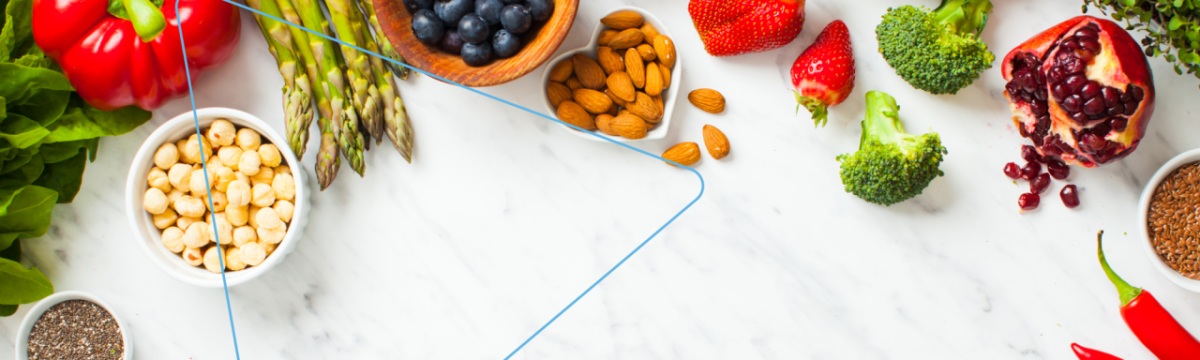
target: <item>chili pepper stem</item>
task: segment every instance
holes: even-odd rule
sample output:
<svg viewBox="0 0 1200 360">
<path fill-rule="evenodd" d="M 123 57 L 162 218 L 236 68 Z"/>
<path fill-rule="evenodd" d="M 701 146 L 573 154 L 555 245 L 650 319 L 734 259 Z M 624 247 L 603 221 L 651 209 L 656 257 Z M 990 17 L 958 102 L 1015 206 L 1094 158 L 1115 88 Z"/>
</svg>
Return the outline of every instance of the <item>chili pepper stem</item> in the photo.
<svg viewBox="0 0 1200 360">
<path fill-rule="evenodd" d="M 1102 242 L 1103 229 L 1097 235 L 1098 255 L 1101 265 L 1106 275 L 1109 279 L 1116 287 L 1120 296 L 1121 302 L 1121 307 L 1125 306 L 1142 293 L 1142 289 L 1132 286 L 1117 275 L 1111 268 L 1107 262 L 1103 251 Z"/>
</svg>

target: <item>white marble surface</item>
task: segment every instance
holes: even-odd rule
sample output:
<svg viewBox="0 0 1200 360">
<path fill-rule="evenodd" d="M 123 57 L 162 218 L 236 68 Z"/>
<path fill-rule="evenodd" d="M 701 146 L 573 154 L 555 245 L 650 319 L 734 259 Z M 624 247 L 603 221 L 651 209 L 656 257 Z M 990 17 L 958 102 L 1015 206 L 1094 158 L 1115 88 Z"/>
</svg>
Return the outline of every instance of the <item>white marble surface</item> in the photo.
<svg viewBox="0 0 1200 360">
<path fill-rule="evenodd" d="M 678 141 L 700 141 L 702 124 L 718 125 L 732 141 L 732 156 L 717 162 L 706 156 L 696 167 L 708 181 L 706 194 L 694 207 L 524 349 L 514 359 L 1074 359 L 1068 347 L 1073 340 L 1131 359 L 1152 358 L 1118 317 L 1118 297 L 1095 260 L 1094 232 L 1107 230 L 1109 260 L 1126 280 L 1150 290 L 1185 326 L 1200 334 L 1200 296 L 1172 285 L 1152 268 L 1135 236 L 1135 206 L 1144 181 L 1172 155 L 1200 146 L 1196 79 L 1175 75 L 1162 60 L 1152 59 L 1159 96 L 1155 115 L 1139 151 L 1118 163 L 1086 171 L 1075 168 L 1070 181 L 1081 187 L 1082 208 L 1068 211 L 1052 194 L 1035 213 L 1018 214 L 1016 200 L 1022 189 L 1000 174 L 1004 163 L 1016 160 L 1022 140 L 1011 125 L 998 65 L 957 96 L 930 96 L 903 83 L 875 51 L 874 26 L 887 7 L 908 3 L 936 6 L 935 0 L 855 1 L 809 0 L 807 25 L 798 40 L 780 50 L 731 58 L 707 57 L 680 0 L 585 0 L 563 50 L 582 45 L 596 21 L 611 8 L 628 4 L 651 10 L 669 25 L 685 64 L 684 91 L 702 87 L 719 88 L 730 100 L 726 113 L 710 116 L 681 101 L 668 139 L 638 145 L 656 154 Z M 501 359 L 697 194 L 696 177 L 629 150 L 572 137 L 554 124 L 422 76 L 401 85 L 417 134 L 416 161 L 409 166 L 392 150 L 370 151 L 365 179 L 344 168 L 333 189 L 314 195 L 311 220 L 295 253 L 264 277 L 230 290 L 242 359 Z M 163 274 L 138 250 L 124 217 L 122 185 L 135 150 L 158 123 L 190 108 L 182 98 L 157 111 L 152 122 L 123 137 L 105 139 L 74 204 L 56 206 L 52 228 L 45 237 L 24 241 L 26 262 L 43 270 L 59 290 L 84 290 L 105 298 L 129 321 L 139 359 L 234 359 L 222 291 L 189 286 Z M 856 149 L 866 90 L 883 90 L 897 97 L 908 128 L 938 130 L 950 152 L 942 168 L 947 172 L 916 199 L 885 209 L 843 193 L 834 156 Z M 858 82 L 852 99 L 833 110 L 829 126 L 815 130 L 805 115 L 796 116 L 786 74 L 794 58 L 835 17 L 847 21 L 858 60 Z M 246 16 L 242 41 L 233 61 L 198 81 L 198 105 L 231 107 L 257 114 L 283 131 L 278 75 L 256 29 Z M 1081 1 L 1001 0 L 983 37 L 999 56 L 1042 29 L 1079 14 Z M 541 110 L 540 70 L 522 79 L 486 91 Z M 24 307 L 13 317 L 0 319 L 0 354 L 10 354 Z M 312 151 L 302 162 L 311 173 Z"/>
</svg>

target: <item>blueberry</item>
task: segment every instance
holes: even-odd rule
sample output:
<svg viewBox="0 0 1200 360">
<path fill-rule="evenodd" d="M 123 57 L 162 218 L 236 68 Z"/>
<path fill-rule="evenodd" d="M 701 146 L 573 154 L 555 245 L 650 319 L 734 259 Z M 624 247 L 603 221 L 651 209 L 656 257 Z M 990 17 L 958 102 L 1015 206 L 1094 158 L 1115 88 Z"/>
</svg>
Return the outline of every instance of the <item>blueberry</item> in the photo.
<svg viewBox="0 0 1200 360">
<path fill-rule="evenodd" d="M 461 50 L 465 43 L 459 34 L 458 30 L 454 29 L 451 29 L 446 31 L 445 35 L 438 44 L 439 48 L 446 52 L 454 54 L 460 54 Z"/>
<path fill-rule="evenodd" d="M 520 51 L 522 46 L 520 38 L 516 35 L 511 33 L 506 30 L 501 30 L 495 34 L 491 43 L 497 57 L 502 58 L 508 58 L 514 56 Z"/>
<path fill-rule="evenodd" d="M 463 61 L 468 65 L 476 67 L 488 64 L 492 59 L 492 48 L 490 42 L 484 42 L 478 45 L 469 43 L 462 45 L 461 56 Z"/>
<path fill-rule="evenodd" d="M 496 25 L 500 24 L 501 18 L 501 10 L 504 6 L 501 0 L 477 0 L 476 5 L 475 12 L 486 20 L 489 25 Z"/>
<path fill-rule="evenodd" d="M 524 0 L 504 0 L 502 1 L 506 4 L 518 4 L 522 2 Z"/>
<path fill-rule="evenodd" d="M 553 14 L 555 5 L 553 0 L 528 0 L 527 5 L 532 16 L 535 21 L 547 21 Z"/>
<path fill-rule="evenodd" d="M 432 9 L 433 7 L 434 0 L 404 0 L 403 2 L 405 6 L 408 10 L 410 14 L 415 14 L 417 10 L 426 9 Z"/>
<path fill-rule="evenodd" d="M 523 4 L 506 5 L 501 12 L 501 19 L 504 29 L 515 34 L 522 34 L 530 28 L 532 24 L 532 18 L 528 10 Z"/>
<path fill-rule="evenodd" d="M 434 5 L 434 11 L 444 24 L 446 28 L 453 28 L 457 26 L 462 16 L 472 12 L 475 6 L 474 0 L 438 0 Z"/>
<path fill-rule="evenodd" d="M 458 25 L 458 32 L 464 42 L 478 44 L 488 39 L 489 29 L 485 20 L 477 14 L 468 14 L 463 16 Z"/>
<path fill-rule="evenodd" d="M 444 28 L 443 24 L 433 11 L 426 9 L 420 9 L 412 16 L 412 30 L 415 36 L 422 42 L 428 44 L 436 44 L 442 37 L 444 33 Z"/>
</svg>

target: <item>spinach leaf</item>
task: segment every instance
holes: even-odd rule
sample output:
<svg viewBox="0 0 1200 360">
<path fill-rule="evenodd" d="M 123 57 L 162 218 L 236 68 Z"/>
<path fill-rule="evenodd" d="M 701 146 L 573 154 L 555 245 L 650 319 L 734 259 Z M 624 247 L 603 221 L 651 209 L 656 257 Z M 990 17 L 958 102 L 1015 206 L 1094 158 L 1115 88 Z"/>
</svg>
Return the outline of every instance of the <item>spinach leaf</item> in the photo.
<svg viewBox="0 0 1200 360">
<path fill-rule="evenodd" d="M 4 122 L 0 124 L 0 137 L 8 141 L 14 146 L 18 148 L 27 148 L 36 144 L 44 138 L 51 134 L 51 131 L 43 127 L 39 123 L 19 114 L 13 113 L 8 115 Z"/>
<path fill-rule="evenodd" d="M 6 5 L 5 28 L 11 27 L 10 34 L 7 39 L 1 39 L 5 37 L 0 35 L 0 39 L 7 43 L 7 52 L 1 55 L 5 55 L 0 61 L 6 61 L 14 54 L 23 54 L 25 50 L 33 47 L 32 30 L 32 0 L 11 0 Z"/>
<path fill-rule="evenodd" d="M 59 195 L 55 190 L 33 185 L 13 186 L 13 182 L 6 181 L 4 185 L 0 185 L 0 248 L 7 248 L 17 238 L 29 238 L 42 236 L 49 228 L 53 207 Z M 0 299 L 0 304 L 9 303 Z M 1 288 L 4 280 L 0 280 Z"/>
<path fill-rule="evenodd" d="M 0 176 L 6 179 L 10 179 L 17 180 L 24 184 L 32 183 L 41 176 L 45 168 L 41 154 L 35 154 L 25 164 L 14 171 Z"/>
<path fill-rule="evenodd" d="M 44 162 L 48 164 L 55 163 L 72 158 L 82 149 L 88 149 L 95 139 L 73 141 L 44 144 L 39 147 L 39 154 L 41 154 Z"/>
<path fill-rule="evenodd" d="M 0 97 L 5 97 L 10 104 L 21 104 L 37 89 L 68 91 L 73 91 L 74 89 L 64 74 L 49 69 L 25 66 L 12 63 L 0 63 Z"/>
<path fill-rule="evenodd" d="M 0 258 L 0 304 L 23 304 L 35 302 L 53 293 L 53 286 L 45 275 L 35 268 L 26 269 L 20 263 L 7 259 Z"/>
<path fill-rule="evenodd" d="M 81 140 L 105 136 L 113 136 L 125 134 L 149 120 L 153 114 L 134 106 L 129 106 L 109 112 L 100 111 L 85 104 L 81 99 L 77 101 L 78 95 L 74 94 L 70 105 L 62 116 L 49 127 L 51 133 L 46 138 L 47 143 Z"/>
<path fill-rule="evenodd" d="M 58 162 L 51 164 L 45 164 L 45 168 L 41 175 L 33 184 L 57 191 L 58 194 L 57 203 L 70 203 L 74 198 L 80 189 L 83 178 L 83 173 L 86 165 L 87 155 L 85 151 L 79 151 L 75 156 L 67 160 Z"/>
</svg>

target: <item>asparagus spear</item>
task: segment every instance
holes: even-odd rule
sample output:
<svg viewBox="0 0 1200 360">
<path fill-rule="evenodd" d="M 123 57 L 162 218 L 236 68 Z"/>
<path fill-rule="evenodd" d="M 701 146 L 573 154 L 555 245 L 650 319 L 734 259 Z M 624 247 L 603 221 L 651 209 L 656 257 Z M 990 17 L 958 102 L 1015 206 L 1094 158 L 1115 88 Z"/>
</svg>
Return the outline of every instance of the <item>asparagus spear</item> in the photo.
<svg viewBox="0 0 1200 360">
<path fill-rule="evenodd" d="M 407 64 L 405 60 L 398 53 L 388 39 L 385 38 L 383 30 L 378 20 L 372 0 L 357 0 L 374 32 L 375 41 L 379 46 L 379 51 L 371 50 L 397 62 Z M 407 80 L 409 73 L 409 69 L 403 66 L 399 66 L 389 62 L 384 62 L 386 66 L 402 80 Z M 369 34 L 364 38 L 370 38 Z M 382 89 L 379 90 L 384 93 Z"/>
<path fill-rule="evenodd" d="M 312 107 L 310 102 L 312 91 L 308 75 L 304 70 L 304 58 L 297 58 L 292 35 L 284 24 L 273 19 L 254 15 L 267 41 L 271 52 L 277 60 L 280 72 L 284 79 L 283 98 L 285 113 L 285 122 L 289 145 L 298 157 L 304 154 L 308 138 L 308 131 L 313 119 Z M 273 1 L 263 5 L 260 0 L 247 0 L 247 4 L 251 7 L 273 16 L 280 16 L 280 12 Z"/>
<path fill-rule="evenodd" d="M 336 136 L 338 127 L 334 126 L 331 119 L 338 119 L 334 115 L 327 90 L 333 88 L 319 70 L 318 61 L 313 51 L 309 34 L 303 30 L 289 25 L 297 51 L 303 60 L 308 77 L 313 80 L 313 91 L 318 117 L 317 121 L 321 136 L 321 142 L 318 150 L 315 168 L 322 191 L 330 186 L 336 177 L 340 166 L 339 149 L 337 145 Z M 261 0 L 265 9 L 271 9 L 277 7 L 282 13 L 282 18 L 295 24 L 303 24 L 291 0 Z M 263 11 L 269 14 L 279 16 L 268 11 Z"/>
<path fill-rule="evenodd" d="M 337 33 L 339 40 L 354 47 L 344 45 L 340 46 L 343 58 L 347 65 L 346 75 L 353 90 L 348 98 L 353 99 L 355 107 L 359 110 L 359 114 L 365 128 L 369 130 L 368 140 L 373 137 L 378 144 L 382 138 L 383 121 L 381 108 L 383 99 L 377 87 L 367 55 L 353 48 L 364 46 L 361 28 L 364 22 L 352 20 L 358 18 L 358 11 L 349 0 L 326 0 L 332 22 Z"/>
<path fill-rule="evenodd" d="M 342 154 L 347 160 L 353 170 L 361 176 L 366 168 L 363 159 L 363 136 L 358 130 L 358 119 L 353 103 L 345 98 L 349 91 L 344 78 L 334 44 L 327 39 L 317 36 L 309 36 L 309 42 L 313 55 L 318 61 L 318 68 L 324 81 L 323 86 L 329 100 L 331 111 L 330 132 L 336 140 Z M 294 5 L 304 27 L 328 35 L 328 24 L 319 5 L 313 0 L 295 0 Z"/>
<path fill-rule="evenodd" d="M 384 66 L 384 61 L 380 58 L 371 55 L 370 62 L 376 77 L 376 83 L 383 98 L 385 133 L 392 142 L 397 151 L 411 164 L 413 132 L 409 119 L 394 78 L 388 67 Z M 370 35 L 369 30 L 364 28 L 363 33 L 365 41 L 365 49 L 372 52 L 383 54 L 374 40 Z M 369 4 L 371 0 L 363 0 Z"/>
</svg>

